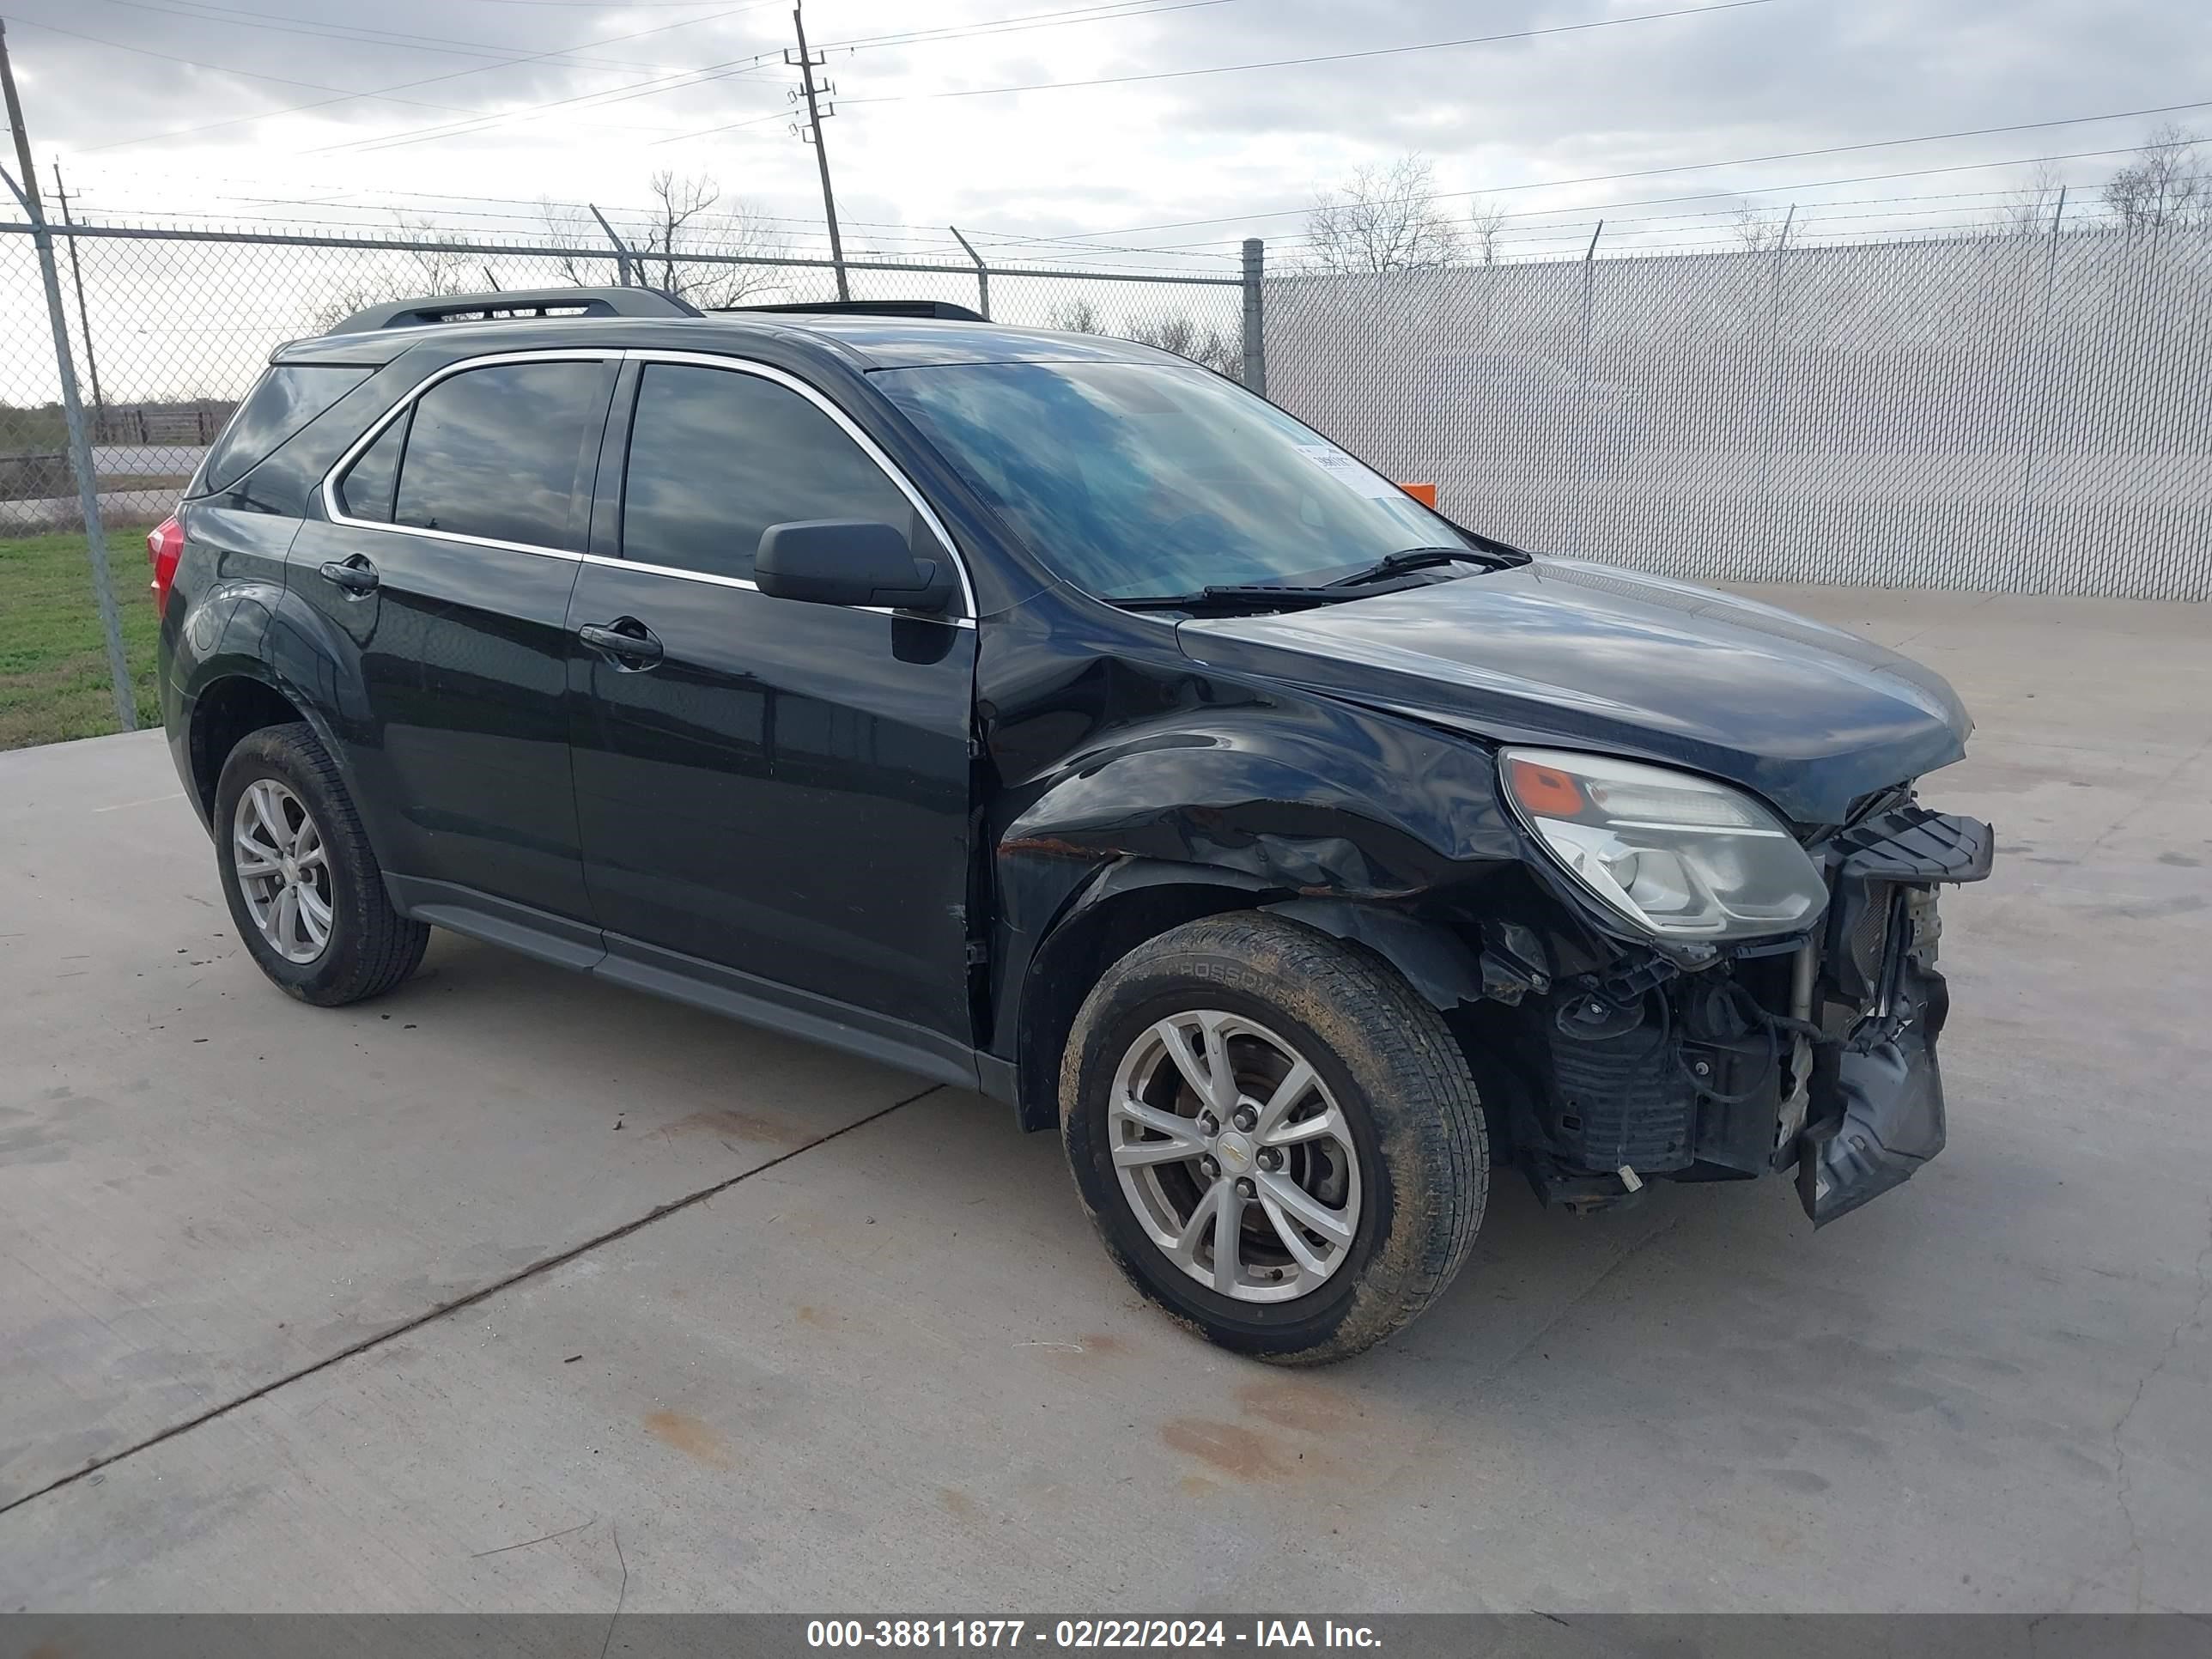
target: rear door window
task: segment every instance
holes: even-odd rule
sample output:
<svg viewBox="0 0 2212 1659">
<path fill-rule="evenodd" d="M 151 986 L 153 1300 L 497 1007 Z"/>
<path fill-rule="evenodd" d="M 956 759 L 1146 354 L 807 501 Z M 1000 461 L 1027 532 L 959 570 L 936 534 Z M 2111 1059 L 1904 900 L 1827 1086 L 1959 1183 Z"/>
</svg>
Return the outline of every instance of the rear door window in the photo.
<svg viewBox="0 0 2212 1659">
<path fill-rule="evenodd" d="M 594 362 L 543 362 L 493 365 L 458 374 L 433 386 L 415 401 L 398 459 L 389 520 L 394 525 L 573 552 L 585 546 L 593 468 L 613 378 L 611 364 Z M 363 453 L 340 485 L 341 499 L 352 516 L 377 518 L 380 468 L 389 463 L 379 442 Z"/>
<path fill-rule="evenodd" d="M 228 489 L 252 469 L 375 372 L 369 367 L 285 364 L 271 367 L 263 374 L 210 451 L 190 493 L 210 494 Z"/>
</svg>

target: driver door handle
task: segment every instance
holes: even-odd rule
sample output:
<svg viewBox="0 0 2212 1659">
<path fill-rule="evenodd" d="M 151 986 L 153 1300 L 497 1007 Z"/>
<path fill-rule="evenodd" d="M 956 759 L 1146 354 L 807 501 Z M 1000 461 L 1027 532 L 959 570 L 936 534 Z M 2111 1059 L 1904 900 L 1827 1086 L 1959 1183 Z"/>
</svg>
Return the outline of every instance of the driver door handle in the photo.
<svg viewBox="0 0 2212 1659">
<path fill-rule="evenodd" d="M 656 666 L 663 659 L 665 650 L 660 641 L 646 625 L 634 617 L 623 617 L 607 623 L 580 625 L 576 633 L 580 642 L 613 661 L 619 669 L 641 670 Z"/>
</svg>

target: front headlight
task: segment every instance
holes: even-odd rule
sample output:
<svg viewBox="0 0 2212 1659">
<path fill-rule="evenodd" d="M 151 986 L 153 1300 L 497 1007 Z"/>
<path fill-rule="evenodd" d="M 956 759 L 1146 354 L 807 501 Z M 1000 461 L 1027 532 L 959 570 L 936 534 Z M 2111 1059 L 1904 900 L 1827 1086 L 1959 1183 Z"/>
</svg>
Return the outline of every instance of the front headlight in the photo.
<svg viewBox="0 0 2212 1659">
<path fill-rule="evenodd" d="M 1544 750 L 1508 748 L 1499 756 L 1505 794 L 1522 819 L 1571 876 L 1602 904 L 1644 932 L 1665 938 L 1715 941 L 1796 932 L 1819 915 L 1828 897 L 1820 873 L 1784 824 L 1758 802 L 1738 791 L 1686 773 L 1602 757 Z"/>
</svg>

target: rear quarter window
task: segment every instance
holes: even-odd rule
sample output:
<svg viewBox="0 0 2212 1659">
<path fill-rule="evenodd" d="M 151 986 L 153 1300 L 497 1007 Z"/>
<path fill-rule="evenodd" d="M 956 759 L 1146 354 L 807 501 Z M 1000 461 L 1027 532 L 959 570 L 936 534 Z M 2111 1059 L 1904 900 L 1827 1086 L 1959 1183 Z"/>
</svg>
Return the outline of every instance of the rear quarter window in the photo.
<svg viewBox="0 0 2212 1659">
<path fill-rule="evenodd" d="M 223 491 L 375 372 L 372 368 L 353 366 L 301 364 L 272 366 L 261 377 L 210 451 L 188 492 L 194 496 Z"/>
</svg>

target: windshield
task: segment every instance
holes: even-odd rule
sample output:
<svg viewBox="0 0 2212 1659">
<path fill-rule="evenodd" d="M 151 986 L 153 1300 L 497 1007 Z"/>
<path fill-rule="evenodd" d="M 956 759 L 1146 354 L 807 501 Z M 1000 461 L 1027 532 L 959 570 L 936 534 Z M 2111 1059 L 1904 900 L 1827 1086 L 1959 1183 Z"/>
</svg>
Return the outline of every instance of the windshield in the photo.
<svg viewBox="0 0 2212 1659">
<path fill-rule="evenodd" d="M 973 487 L 1013 522 L 1041 561 L 1079 587 L 1109 599 L 1192 592 L 1213 585 L 1317 583 L 1415 548 L 1469 548 L 1469 538 L 1343 450 L 1243 388 L 1196 366 L 1063 362 L 938 366 L 878 371 L 875 382 L 922 428 Z"/>
</svg>

